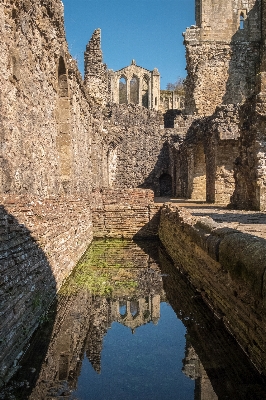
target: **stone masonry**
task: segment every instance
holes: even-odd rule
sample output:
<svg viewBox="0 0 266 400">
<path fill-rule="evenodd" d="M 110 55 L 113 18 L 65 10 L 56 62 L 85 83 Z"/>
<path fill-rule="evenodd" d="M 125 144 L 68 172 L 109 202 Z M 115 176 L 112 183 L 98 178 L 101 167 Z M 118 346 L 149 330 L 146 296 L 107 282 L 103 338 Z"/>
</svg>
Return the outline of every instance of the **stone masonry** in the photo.
<svg viewBox="0 0 266 400">
<path fill-rule="evenodd" d="M 125 236 L 155 234 L 158 221 L 157 208 L 152 205 L 152 193 L 142 189 L 151 189 L 156 195 L 175 196 L 232 205 L 231 207 L 266 211 L 265 128 L 265 67 L 266 0 L 196 0 L 196 25 L 187 30 L 184 36 L 187 55 L 187 70 L 185 112 L 171 110 L 163 115 L 158 109 L 160 101 L 159 74 L 157 70 L 148 71 L 134 64 L 115 73 L 109 71 L 103 62 L 99 28 L 94 32 L 85 52 L 85 77 L 84 81 L 69 51 L 65 36 L 62 0 L 3 0 L 0 5 L 0 192 L 1 199 L 0 234 L 0 288 L 1 338 L 0 385 L 9 375 L 9 367 L 15 366 L 25 344 L 62 283 L 97 232 L 104 232 L 104 236 L 123 236 L 119 230 L 123 226 Z M 122 76 L 135 85 L 134 102 L 127 90 L 125 104 L 119 104 L 117 97 L 118 82 Z"/>
</svg>

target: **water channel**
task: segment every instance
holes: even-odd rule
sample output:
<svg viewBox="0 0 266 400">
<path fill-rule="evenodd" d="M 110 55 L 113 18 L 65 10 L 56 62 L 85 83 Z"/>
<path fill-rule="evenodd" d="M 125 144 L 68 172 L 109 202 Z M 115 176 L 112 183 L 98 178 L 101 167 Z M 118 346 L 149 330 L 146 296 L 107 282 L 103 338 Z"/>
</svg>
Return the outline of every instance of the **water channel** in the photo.
<svg viewBox="0 0 266 400">
<path fill-rule="evenodd" d="M 22 359 L 17 373 L 9 384 L 0 394 L 0 399 L 30 400 L 55 399 L 82 400 L 157 400 L 221 400 L 266 399 L 266 382 L 255 369 L 239 346 L 190 285 L 186 279 L 173 265 L 158 242 L 110 241 L 94 241 L 61 290 L 49 312 L 45 315 L 41 326 L 32 339 L 29 348 Z"/>
</svg>

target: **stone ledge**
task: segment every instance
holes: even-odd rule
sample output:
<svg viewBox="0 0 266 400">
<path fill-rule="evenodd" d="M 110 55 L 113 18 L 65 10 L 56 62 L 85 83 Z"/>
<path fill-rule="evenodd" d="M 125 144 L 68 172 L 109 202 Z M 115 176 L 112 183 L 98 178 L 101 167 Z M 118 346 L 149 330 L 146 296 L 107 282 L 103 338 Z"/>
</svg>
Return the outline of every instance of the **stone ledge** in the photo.
<svg viewBox="0 0 266 400">
<path fill-rule="evenodd" d="M 178 229 L 186 235 L 198 246 L 204 251 L 225 270 L 230 272 L 232 276 L 244 281 L 246 285 L 252 289 L 259 297 L 266 298 L 265 278 L 266 264 L 266 240 L 228 227 L 222 227 L 210 217 L 198 217 L 191 215 L 187 209 L 175 207 L 167 204 L 163 208 L 161 213 L 160 232 L 162 233 L 164 223 L 166 219 L 175 226 L 174 230 Z"/>
</svg>

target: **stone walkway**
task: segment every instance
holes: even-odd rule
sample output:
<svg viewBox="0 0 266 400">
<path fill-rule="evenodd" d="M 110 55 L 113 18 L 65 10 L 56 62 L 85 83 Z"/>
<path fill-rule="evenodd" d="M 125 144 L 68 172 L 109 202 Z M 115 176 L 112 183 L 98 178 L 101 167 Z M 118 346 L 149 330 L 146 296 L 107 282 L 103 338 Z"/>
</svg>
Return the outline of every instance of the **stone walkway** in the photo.
<svg viewBox="0 0 266 400">
<path fill-rule="evenodd" d="M 190 200 L 163 198 L 155 198 L 154 200 L 156 204 L 163 204 L 166 202 L 171 202 L 171 204 L 180 207 L 184 207 L 188 208 L 192 215 L 197 216 L 207 216 L 211 217 L 214 221 L 224 226 L 239 230 L 246 233 L 266 239 L 266 212 L 254 211 L 233 210 L 229 210 L 222 206 L 211 204 L 204 202 L 199 201 L 197 202 Z"/>
</svg>

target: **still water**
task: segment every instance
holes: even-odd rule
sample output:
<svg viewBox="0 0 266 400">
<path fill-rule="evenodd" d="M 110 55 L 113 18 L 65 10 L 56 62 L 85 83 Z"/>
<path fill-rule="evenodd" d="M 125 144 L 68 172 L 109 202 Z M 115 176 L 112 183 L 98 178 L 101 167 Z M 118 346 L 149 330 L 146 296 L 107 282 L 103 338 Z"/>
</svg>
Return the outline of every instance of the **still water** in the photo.
<svg viewBox="0 0 266 400">
<path fill-rule="evenodd" d="M 157 400 L 181 400 L 266 399 L 266 387 L 264 379 L 258 373 L 234 340 L 212 314 L 185 279 L 174 267 L 158 243 L 122 241 L 113 240 L 109 241 L 94 241 L 60 292 L 56 301 L 42 323 L 21 363 L 20 369 L 8 387 L 0 393 L 0 399 L 29 399 L 33 400 L 52 399 L 85 400 Z"/>
</svg>

